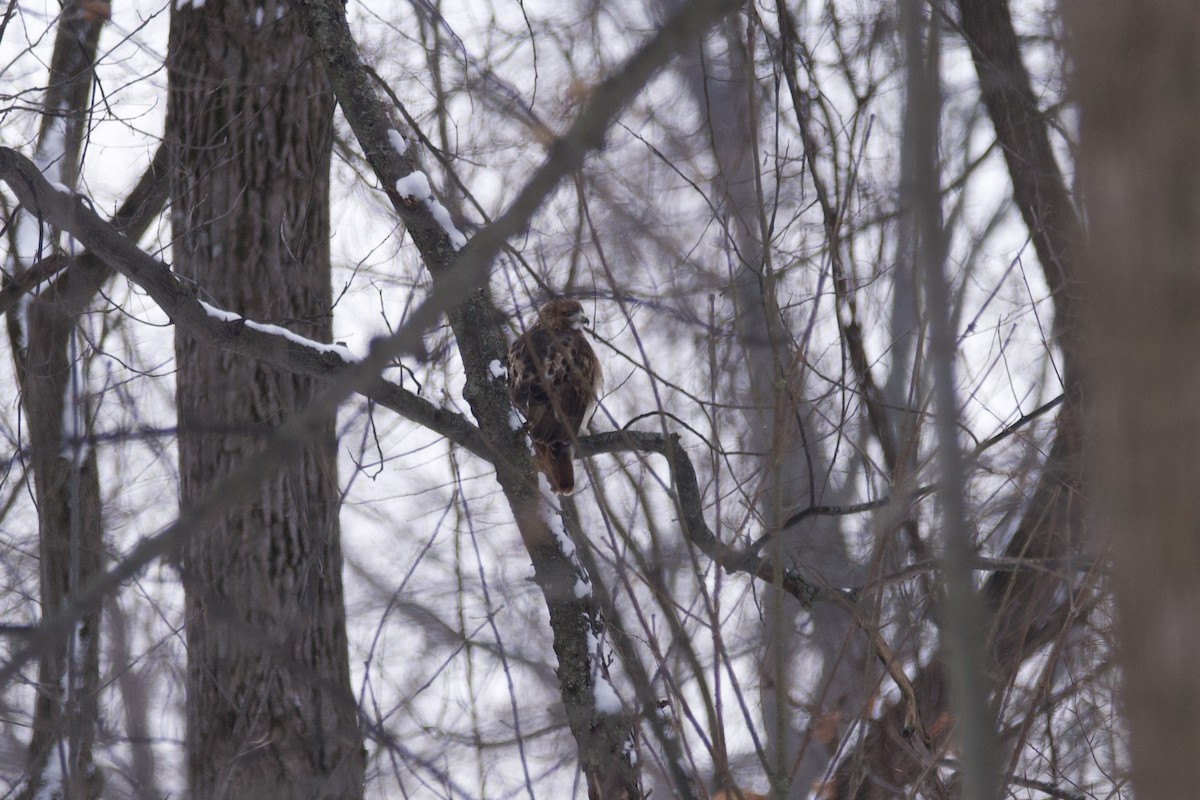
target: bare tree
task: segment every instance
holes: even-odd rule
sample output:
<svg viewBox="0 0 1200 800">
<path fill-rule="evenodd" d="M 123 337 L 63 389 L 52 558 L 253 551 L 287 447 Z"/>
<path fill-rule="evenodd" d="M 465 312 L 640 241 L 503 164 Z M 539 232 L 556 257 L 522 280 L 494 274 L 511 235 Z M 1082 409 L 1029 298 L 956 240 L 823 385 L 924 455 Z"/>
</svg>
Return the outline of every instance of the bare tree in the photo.
<svg viewBox="0 0 1200 800">
<path fill-rule="evenodd" d="M 351 798 L 362 794 L 363 776 L 361 739 L 349 677 L 340 540 L 335 421 L 330 414 L 317 422 L 309 444 L 294 462 L 264 481 L 252 501 L 232 505 L 218 524 L 193 536 L 183 555 L 188 651 L 188 770 L 191 793 L 201 797 L 293 796 Z M 183 4 L 172 10 L 167 137 L 172 167 L 172 224 L 175 273 L 221 309 L 282 326 L 316 342 L 329 342 L 331 327 L 329 192 L 333 94 L 294 9 L 270 2 Z M 315 380 L 247 361 L 232 362 L 216 347 L 182 330 L 176 337 L 181 502 L 185 507 L 208 495 L 231 468 L 262 448 L 282 422 L 311 403 Z"/>
</svg>

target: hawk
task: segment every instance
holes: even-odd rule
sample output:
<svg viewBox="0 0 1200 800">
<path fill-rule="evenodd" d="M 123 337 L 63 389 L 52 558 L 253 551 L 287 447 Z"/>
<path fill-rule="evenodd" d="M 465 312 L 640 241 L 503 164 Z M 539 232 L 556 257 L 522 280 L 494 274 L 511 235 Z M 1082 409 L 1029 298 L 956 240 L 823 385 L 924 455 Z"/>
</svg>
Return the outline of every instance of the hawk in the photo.
<svg viewBox="0 0 1200 800">
<path fill-rule="evenodd" d="M 601 365 L 581 329 L 589 322 L 580 303 L 569 299 L 555 299 L 541 306 L 535 323 L 511 344 L 508 355 L 509 390 L 512 402 L 525 416 L 537 466 L 546 476 L 554 493 L 571 495 L 575 487 L 572 446 L 594 409 L 602 381 Z"/>
</svg>

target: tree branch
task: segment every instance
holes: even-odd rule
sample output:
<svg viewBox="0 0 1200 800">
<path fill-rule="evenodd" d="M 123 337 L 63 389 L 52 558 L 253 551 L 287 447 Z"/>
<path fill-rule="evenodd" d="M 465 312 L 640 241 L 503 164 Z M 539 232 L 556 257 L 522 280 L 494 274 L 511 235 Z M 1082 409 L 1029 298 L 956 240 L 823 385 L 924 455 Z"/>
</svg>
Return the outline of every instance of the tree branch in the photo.
<svg viewBox="0 0 1200 800">
<path fill-rule="evenodd" d="M 1079 409 L 1077 305 L 1078 277 L 1077 251 L 1082 235 L 1080 220 L 1050 144 L 1045 116 L 1038 107 L 1021 53 L 1007 0 L 958 0 L 962 33 L 970 48 L 978 75 L 981 97 L 993 124 L 1012 182 L 1013 194 L 1039 258 L 1054 303 L 1056 343 L 1063 349 L 1063 398 L 1051 447 L 1019 524 L 1003 554 L 1016 560 L 1069 560 L 1081 546 L 1083 519 L 1080 413 Z M 1061 574 L 1049 574 L 1033 567 L 993 572 L 985 581 L 982 594 L 988 613 L 989 654 L 997 686 L 1012 679 L 1023 660 L 1049 638 L 1069 615 L 1073 597 Z M 839 798 L 891 797 L 893 786 L 907 784 L 928 773 L 925 762 L 896 746 L 886 733 L 886 712 L 867 735 L 866 753 L 861 756 L 873 773 L 886 777 L 887 789 L 862 783 L 854 794 L 848 794 L 855 759 L 845 759 L 839 769 Z M 920 685 L 930 685 L 930 697 L 944 697 L 944 674 L 934 662 L 914 679 Z M 930 709 L 937 714 L 939 702 Z"/>
<path fill-rule="evenodd" d="M 48 222 L 69 232 L 89 250 L 89 255 L 106 263 L 145 290 L 172 321 L 200 339 L 282 369 L 330 381 L 340 381 L 353 357 L 343 348 L 306 340 L 277 328 L 242 319 L 228 320 L 212 315 L 195 297 L 194 291 L 173 274 L 167 265 L 142 251 L 135 243 L 118 231 L 119 221 L 137 222 L 133 207 L 127 217 L 119 211 L 112 224 L 95 215 L 86 198 L 62 192 L 51 186 L 32 162 L 14 150 L 0 147 L 0 179 L 10 186 L 24 204 Z M 415 422 L 426 427 L 489 462 L 495 457 L 475 428 L 464 416 L 437 406 L 391 382 L 379 379 L 361 388 L 365 396 Z M 402 331 L 411 336 L 407 325 Z"/>
<path fill-rule="evenodd" d="M 730 574 L 745 573 L 770 585 L 776 585 L 795 598 L 807 609 L 815 602 L 829 602 L 849 613 L 855 623 L 869 638 L 879 659 L 899 688 L 906 704 L 904 732 L 923 732 L 914 689 L 894 654 L 874 623 L 862 612 L 856 590 L 835 588 L 810 582 L 797 568 L 778 570 L 772 560 L 758 556 L 754 549 L 739 550 L 722 542 L 713 534 L 704 517 L 702 496 L 692 462 L 680 444 L 678 435 L 665 436 L 656 432 L 622 430 L 583 437 L 579 442 L 579 452 L 582 457 L 619 452 L 649 452 L 664 456 L 670 470 L 680 522 L 687 540 Z"/>
<path fill-rule="evenodd" d="M 585 571 L 569 551 L 569 542 L 560 524 L 550 525 L 523 435 L 508 423 L 511 407 L 506 382 L 492 377 L 491 364 L 506 362 L 507 338 L 492 314 L 483 274 L 509 238 L 523 231 L 531 217 L 562 179 L 580 169 L 587 153 L 602 147 L 606 129 L 659 68 L 738 4 L 729 0 L 695 0 L 681 8 L 615 73 L 595 87 L 585 108 L 550 148 L 546 158 L 505 211 L 456 253 L 458 232 L 447 225 L 448 214 L 434 197 L 413 197 L 409 187 L 430 183 L 415 168 L 414 158 L 392 146 L 391 125 L 359 56 L 345 17 L 344 5 L 334 0 L 303 0 L 300 5 L 307 31 L 320 51 L 341 107 L 394 209 L 411 234 L 437 289 L 444 284 L 450 265 L 476 259 L 477 288 L 456 304 L 449 316 L 467 377 L 463 393 L 480 425 L 482 436 L 496 452 L 497 480 L 509 503 L 548 607 L 559 664 L 560 690 L 573 735 L 577 741 L 591 800 L 643 797 L 627 715 L 603 710 L 596 697 L 597 680 L 608 680 L 590 641 L 604 628 L 602 611 L 590 593 L 579 598 L 575 587 L 589 583 Z M 687 798 L 692 790 L 685 784 L 676 788 Z"/>
<path fill-rule="evenodd" d="M 1068 333 L 1076 321 L 1077 266 L 1074 252 L 1080 240 L 1081 225 L 1050 143 L 1045 116 L 1038 106 L 1027 69 L 1021 55 L 1008 0 L 959 0 L 962 33 L 968 44 L 978 73 L 981 96 L 993 123 L 1013 186 L 1013 197 L 1026 224 L 1053 297 L 1056 313 L 1056 331 Z"/>
<path fill-rule="evenodd" d="M 1067 557 L 1081 542 L 1082 517 L 1079 413 L 1077 304 L 1078 270 L 1077 250 L 1082 236 L 1081 224 L 1050 144 L 1045 116 L 1039 109 L 1021 53 L 1007 0 L 959 0 L 962 28 L 978 72 L 981 95 L 993 123 L 1008 168 L 1015 201 L 1021 211 L 1053 297 L 1057 340 L 1063 352 L 1064 403 L 1058 418 L 1055 437 L 1023 519 L 1006 550 L 1006 556 Z M 1037 633 L 1060 614 L 1062 601 L 1055 599 L 1062 581 L 1031 571 L 993 574 L 983 588 L 995 625 L 991 646 L 993 659 L 1003 665 L 1002 674 L 1012 674 L 1022 659 L 1042 640 Z"/>
</svg>

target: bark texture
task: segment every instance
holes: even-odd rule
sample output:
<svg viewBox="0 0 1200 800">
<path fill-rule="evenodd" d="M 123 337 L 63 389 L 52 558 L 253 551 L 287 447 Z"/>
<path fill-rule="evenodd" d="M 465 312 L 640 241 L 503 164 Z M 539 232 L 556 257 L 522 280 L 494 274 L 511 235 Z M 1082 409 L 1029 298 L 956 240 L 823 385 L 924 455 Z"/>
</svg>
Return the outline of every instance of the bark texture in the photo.
<svg viewBox="0 0 1200 800">
<path fill-rule="evenodd" d="M 188 649 L 188 775 L 193 797 L 362 797 L 363 746 L 349 681 L 339 536 L 334 419 L 331 414 L 300 458 L 263 482 L 254 501 L 230 507 L 220 523 L 188 543 L 184 556 Z M 281 2 L 210 1 L 199 7 L 184 6 L 173 11 L 170 37 L 168 135 L 176 172 L 172 191 L 175 271 L 220 306 L 323 342 L 330 339 L 329 180 L 333 95 L 293 8 Z M 314 380 L 241 359 L 179 330 L 176 339 L 181 501 L 185 506 L 200 498 L 235 465 L 261 449 L 267 436 L 308 403 L 317 385 Z"/>
<path fill-rule="evenodd" d="M 1135 5 L 1101 0 L 1066 4 L 1075 67 L 1073 93 L 1080 103 L 1080 172 L 1088 201 L 1090 224 L 1083 311 L 1085 433 L 1094 507 L 1091 521 L 1101 541 L 1112 545 L 1124 687 L 1122 709 L 1130 728 L 1134 795 L 1166 800 L 1196 796 L 1195 760 L 1200 750 L 1200 689 L 1194 679 L 1200 651 L 1195 622 L 1200 611 L 1200 497 L 1195 488 L 1200 462 L 1200 315 L 1200 168 L 1195 151 L 1200 138 L 1200 6 L 1186 0 L 1156 0 Z"/>
</svg>

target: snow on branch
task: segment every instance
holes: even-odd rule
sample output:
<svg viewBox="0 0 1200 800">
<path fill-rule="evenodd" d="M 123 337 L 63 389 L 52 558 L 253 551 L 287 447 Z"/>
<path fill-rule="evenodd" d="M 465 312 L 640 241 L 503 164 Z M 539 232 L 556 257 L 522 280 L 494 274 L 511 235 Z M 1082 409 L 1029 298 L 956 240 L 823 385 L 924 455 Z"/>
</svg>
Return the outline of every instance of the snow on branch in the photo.
<svg viewBox="0 0 1200 800">
<path fill-rule="evenodd" d="M 179 279 L 165 264 L 146 253 L 111 224 L 97 216 L 86 198 L 55 189 L 42 175 L 34 163 L 13 149 L 0 148 L 0 179 L 10 187 L 23 205 L 72 235 L 94 255 L 146 291 L 170 320 L 200 340 L 296 373 L 329 381 L 340 380 L 348 368 L 358 363 L 345 347 L 312 341 L 277 326 L 254 322 L 197 300 L 194 289 Z M 395 384 L 379 378 L 362 384 L 362 395 L 439 434 L 483 459 L 492 460 L 492 451 L 485 445 L 476 428 L 464 416 L 437 406 Z M 407 325 L 398 332 L 392 347 L 397 350 L 410 340 L 417 341 L 420 332 Z"/>
</svg>

